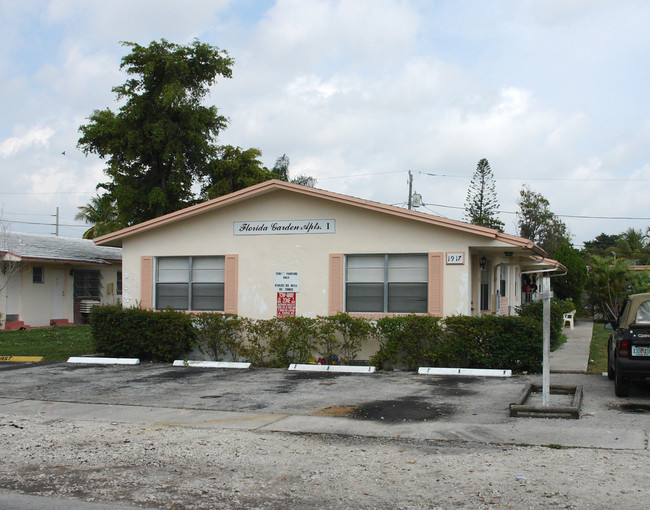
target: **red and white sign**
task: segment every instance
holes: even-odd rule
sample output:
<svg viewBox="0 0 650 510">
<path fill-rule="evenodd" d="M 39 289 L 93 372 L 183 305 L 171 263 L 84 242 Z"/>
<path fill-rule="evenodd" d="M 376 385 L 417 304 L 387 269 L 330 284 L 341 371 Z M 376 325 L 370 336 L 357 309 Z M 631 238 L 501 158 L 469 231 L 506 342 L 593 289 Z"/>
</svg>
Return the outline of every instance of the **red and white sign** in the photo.
<svg viewBox="0 0 650 510">
<path fill-rule="evenodd" d="M 296 292 L 278 292 L 277 295 L 277 314 L 276 314 L 278 318 L 289 317 L 296 317 Z"/>
</svg>

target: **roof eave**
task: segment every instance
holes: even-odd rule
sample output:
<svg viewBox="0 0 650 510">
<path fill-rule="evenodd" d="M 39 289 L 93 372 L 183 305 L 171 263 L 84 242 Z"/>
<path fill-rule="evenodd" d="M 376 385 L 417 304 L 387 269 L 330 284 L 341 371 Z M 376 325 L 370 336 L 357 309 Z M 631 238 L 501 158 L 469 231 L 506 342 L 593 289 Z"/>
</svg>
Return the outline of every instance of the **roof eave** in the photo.
<svg viewBox="0 0 650 510">
<path fill-rule="evenodd" d="M 497 230 L 418 212 L 372 201 L 278 180 L 269 180 L 235 192 L 177 211 L 96 238 L 94 242 L 99 245 L 120 247 L 123 240 L 131 236 L 175 222 L 205 212 L 229 205 L 276 190 L 288 190 L 303 195 L 320 198 L 347 205 L 360 207 L 370 210 L 408 219 L 414 219 L 422 222 L 501 241 L 507 244 L 524 248 L 533 251 L 536 255 L 547 256 L 544 250 L 527 239 L 502 233 Z"/>
</svg>

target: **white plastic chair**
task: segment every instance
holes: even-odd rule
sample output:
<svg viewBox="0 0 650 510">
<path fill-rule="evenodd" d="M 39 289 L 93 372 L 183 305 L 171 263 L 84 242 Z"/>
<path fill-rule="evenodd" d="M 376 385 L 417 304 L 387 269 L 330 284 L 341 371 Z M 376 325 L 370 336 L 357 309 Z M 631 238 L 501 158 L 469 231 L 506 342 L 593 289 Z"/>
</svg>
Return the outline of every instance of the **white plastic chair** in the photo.
<svg viewBox="0 0 650 510">
<path fill-rule="evenodd" d="M 571 312 L 563 314 L 563 327 L 568 323 L 572 331 L 574 328 L 574 317 L 576 313 L 576 310 L 571 311 Z"/>
</svg>

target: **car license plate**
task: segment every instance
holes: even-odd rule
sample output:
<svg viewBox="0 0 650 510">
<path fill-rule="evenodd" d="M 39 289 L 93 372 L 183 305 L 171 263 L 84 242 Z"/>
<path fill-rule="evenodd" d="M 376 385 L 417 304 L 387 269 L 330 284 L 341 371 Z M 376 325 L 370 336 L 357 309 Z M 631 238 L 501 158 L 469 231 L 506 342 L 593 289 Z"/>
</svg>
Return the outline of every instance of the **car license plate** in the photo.
<svg viewBox="0 0 650 510">
<path fill-rule="evenodd" d="M 632 356 L 650 356 L 650 347 L 632 346 Z"/>
</svg>

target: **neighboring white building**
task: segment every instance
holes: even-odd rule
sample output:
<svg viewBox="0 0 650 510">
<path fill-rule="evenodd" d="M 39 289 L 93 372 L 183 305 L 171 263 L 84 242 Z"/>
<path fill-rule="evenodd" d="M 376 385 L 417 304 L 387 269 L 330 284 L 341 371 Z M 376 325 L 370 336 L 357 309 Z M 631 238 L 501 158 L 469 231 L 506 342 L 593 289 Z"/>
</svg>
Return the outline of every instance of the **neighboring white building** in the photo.
<svg viewBox="0 0 650 510">
<path fill-rule="evenodd" d="M 121 249 L 98 246 L 90 240 L 34 234 L 7 232 L 3 236 L 0 252 L 0 326 L 9 329 L 79 323 L 92 304 L 99 303 L 115 304 L 121 301 Z"/>
<path fill-rule="evenodd" d="M 124 306 L 233 313 L 256 319 L 290 315 L 315 317 L 342 311 L 370 318 L 409 313 L 448 315 L 511 314 L 522 301 L 522 283 L 534 275 L 565 268 L 547 257 L 543 250 L 528 240 L 474 225 L 290 183 L 271 180 L 95 239 L 97 245 L 123 247 Z"/>
</svg>

